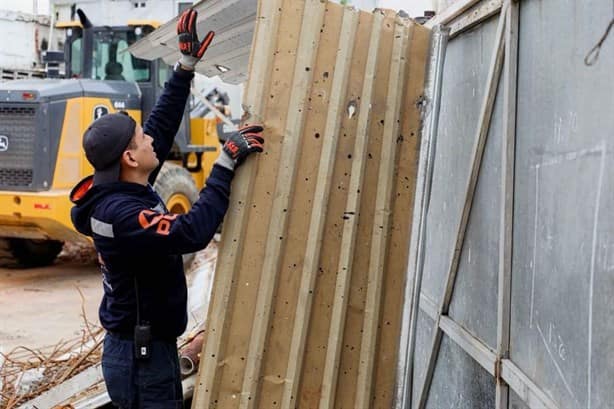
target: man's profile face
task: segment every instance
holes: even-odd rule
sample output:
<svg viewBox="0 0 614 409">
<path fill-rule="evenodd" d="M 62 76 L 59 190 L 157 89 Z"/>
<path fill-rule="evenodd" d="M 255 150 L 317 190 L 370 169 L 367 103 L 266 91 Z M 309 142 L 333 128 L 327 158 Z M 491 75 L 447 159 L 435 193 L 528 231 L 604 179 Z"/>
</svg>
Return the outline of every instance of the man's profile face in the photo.
<svg viewBox="0 0 614 409">
<path fill-rule="evenodd" d="M 143 128 L 138 124 L 135 129 L 135 134 L 127 150 L 131 151 L 133 159 L 138 163 L 138 167 L 148 173 L 154 170 L 159 164 L 159 160 L 153 148 L 153 138 L 143 132 Z"/>
</svg>

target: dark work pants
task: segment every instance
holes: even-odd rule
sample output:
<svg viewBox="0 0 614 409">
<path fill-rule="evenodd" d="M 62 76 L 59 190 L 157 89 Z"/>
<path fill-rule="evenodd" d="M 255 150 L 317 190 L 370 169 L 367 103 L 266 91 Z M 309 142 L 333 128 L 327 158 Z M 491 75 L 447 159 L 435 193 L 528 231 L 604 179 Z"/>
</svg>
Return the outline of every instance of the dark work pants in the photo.
<svg viewBox="0 0 614 409">
<path fill-rule="evenodd" d="M 175 342 L 156 340 L 152 341 L 150 357 L 146 360 L 136 360 L 134 356 L 134 344 L 132 340 L 123 339 L 113 334 L 107 333 L 104 340 L 102 363 L 102 369 L 107 391 L 114 405 L 122 409 L 172 409 L 183 408 L 183 400 L 177 348 Z"/>
</svg>

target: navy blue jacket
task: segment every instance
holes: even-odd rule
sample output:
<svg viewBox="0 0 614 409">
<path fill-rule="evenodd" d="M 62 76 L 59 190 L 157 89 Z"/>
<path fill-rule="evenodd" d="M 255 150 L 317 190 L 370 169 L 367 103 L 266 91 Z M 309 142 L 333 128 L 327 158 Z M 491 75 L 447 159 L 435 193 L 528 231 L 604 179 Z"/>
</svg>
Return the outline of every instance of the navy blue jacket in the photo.
<svg viewBox="0 0 614 409">
<path fill-rule="evenodd" d="M 188 213 L 183 215 L 171 215 L 152 187 L 128 182 L 116 182 L 92 186 L 92 175 L 77 184 L 70 194 L 74 205 L 71 212 L 72 222 L 78 231 L 93 238 L 103 273 L 104 294 L 99 311 L 101 324 L 108 331 L 131 335 L 136 323 L 136 289 L 138 289 L 141 322 L 149 322 L 154 337 L 172 339 L 184 333 L 187 322 L 187 289 L 181 255 L 203 249 L 213 237 L 227 210 L 233 172 L 215 164 L 198 199 Z M 168 155 L 183 114 L 193 73 L 179 72 L 172 75 L 151 114 L 144 125 L 144 132 L 154 138 L 154 148 L 161 164 Z M 159 168 L 150 176 L 150 185 L 154 182 Z"/>
</svg>

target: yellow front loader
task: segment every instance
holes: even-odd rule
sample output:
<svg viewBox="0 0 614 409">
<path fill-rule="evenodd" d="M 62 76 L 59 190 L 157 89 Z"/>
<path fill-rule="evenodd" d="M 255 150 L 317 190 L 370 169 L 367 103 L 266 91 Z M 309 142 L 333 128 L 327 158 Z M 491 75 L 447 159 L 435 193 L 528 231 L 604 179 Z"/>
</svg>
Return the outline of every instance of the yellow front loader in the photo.
<svg viewBox="0 0 614 409">
<path fill-rule="evenodd" d="M 65 52 L 55 55 L 65 66 L 64 78 L 30 79 L 0 83 L 0 267 L 26 267 L 50 264 L 60 252 L 64 241 L 87 241 L 75 231 L 70 220 L 69 191 L 80 179 L 93 172 L 82 150 L 82 136 L 86 126 L 102 115 L 125 109 L 139 124 L 151 111 L 171 69 L 160 60 L 150 62 L 133 57 L 125 49 L 159 25 L 153 22 L 129 21 L 126 26 L 112 27 L 107 26 L 95 27 L 83 16 L 80 21 L 57 25 L 66 30 Z M 186 212 L 197 197 L 219 149 L 218 119 L 191 118 L 187 109 L 171 155 L 158 177 L 155 187 L 173 213 Z M 228 101 L 213 101 L 223 107 Z"/>
</svg>

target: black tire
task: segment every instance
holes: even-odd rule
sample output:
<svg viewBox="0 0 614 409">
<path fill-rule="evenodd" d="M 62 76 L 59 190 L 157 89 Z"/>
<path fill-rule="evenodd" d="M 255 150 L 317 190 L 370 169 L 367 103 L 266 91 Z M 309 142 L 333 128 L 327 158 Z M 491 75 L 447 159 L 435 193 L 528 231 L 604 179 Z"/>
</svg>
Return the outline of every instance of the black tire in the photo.
<svg viewBox="0 0 614 409">
<path fill-rule="evenodd" d="M 155 181 L 154 188 L 168 207 L 169 200 L 175 195 L 182 195 L 192 204 L 199 198 L 199 192 L 195 185 L 194 181 L 188 170 L 174 163 L 167 162 L 162 167 Z M 177 208 L 174 209 L 169 207 L 169 211 L 180 213 Z M 184 214 L 188 209 L 183 209 Z"/>
<path fill-rule="evenodd" d="M 155 181 L 154 188 L 166 205 L 171 213 L 180 214 L 187 212 L 191 206 L 199 198 L 199 192 L 188 170 L 176 164 L 167 161 L 162 167 Z M 192 263 L 195 257 L 195 253 L 183 254 L 184 271 L 188 269 Z M 189 207 L 186 206 L 189 201 Z"/>
<path fill-rule="evenodd" d="M 0 238 L 0 267 L 9 268 L 26 268 L 46 266 L 52 264 L 62 249 L 63 244 L 61 241 L 49 240 L 39 240 L 12 238 Z"/>
</svg>

